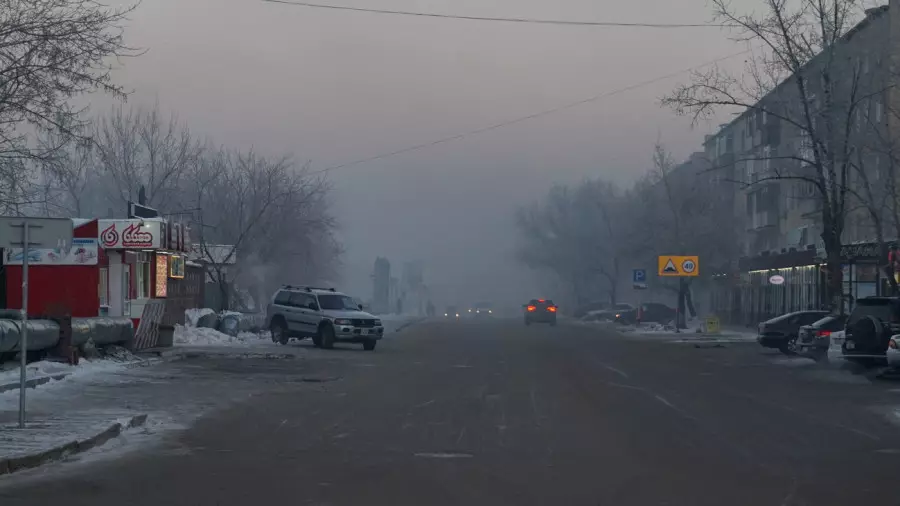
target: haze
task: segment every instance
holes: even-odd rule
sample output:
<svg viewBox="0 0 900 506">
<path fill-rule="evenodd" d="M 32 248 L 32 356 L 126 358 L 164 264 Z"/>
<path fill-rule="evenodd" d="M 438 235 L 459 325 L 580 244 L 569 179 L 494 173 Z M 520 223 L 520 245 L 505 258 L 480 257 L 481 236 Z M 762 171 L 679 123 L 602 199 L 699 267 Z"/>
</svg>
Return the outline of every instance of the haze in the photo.
<svg viewBox="0 0 900 506">
<path fill-rule="evenodd" d="M 272 155 L 290 152 L 319 170 L 491 125 L 645 81 L 742 50 L 717 28 L 677 29 L 567 27 L 435 19 L 332 11 L 245 0 L 147 0 L 135 11 L 126 36 L 132 45 L 150 49 L 147 54 L 129 61 L 116 78 L 134 90 L 133 104 L 158 102 L 163 110 L 174 111 L 197 133 L 236 147 L 254 146 Z M 516 304 L 539 290 L 532 274 L 513 259 L 514 208 L 542 195 L 553 182 L 574 182 L 601 174 L 623 185 L 637 178 L 649 165 L 653 143 L 660 137 L 678 159 L 696 150 L 715 125 L 705 124 L 691 130 L 689 121 L 659 107 L 657 99 L 686 74 L 601 100 L 474 136 L 401 155 L 354 165 L 329 173 L 336 189 L 334 208 L 345 249 L 343 289 L 371 297 L 370 273 L 376 255 L 388 256 L 396 267 L 405 260 L 421 260 L 438 304 L 464 304 L 479 299 Z M 639 0 L 626 3 L 588 0 L 511 0 L 477 1 L 344 0 L 343 5 L 473 15 L 637 22 L 702 23 L 711 19 L 704 1 Z"/>
</svg>

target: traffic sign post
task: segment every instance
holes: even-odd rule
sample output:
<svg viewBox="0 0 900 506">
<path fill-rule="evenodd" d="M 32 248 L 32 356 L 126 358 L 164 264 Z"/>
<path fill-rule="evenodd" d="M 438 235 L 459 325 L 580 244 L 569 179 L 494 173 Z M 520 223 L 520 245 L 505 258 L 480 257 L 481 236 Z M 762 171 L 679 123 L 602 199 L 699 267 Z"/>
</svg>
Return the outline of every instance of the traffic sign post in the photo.
<svg viewBox="0 0 900 506">
<path fill-rule="evenodd" d="M 633 269 L 633 289 L 647 289 L 647 274 L 645 269 Z"/>
<path fill-rule="evenodd" d="M 69 219 L 16 217 L 0 217 L 0 247 L 22 249 L 22 321 L 19 348 L 20 358 L 20 379 L 18 425 L 20 429 L 25 427 L 25 411 L 28 322 L 28 307 L 29 253 L 33 247 L 42 248 L 56 248 L 63 250 L 71 246 L 73 234 L 73 222 Z"/>
<path fill-rule="evenodd" d="M 662 277 L 695 277 L 699 276 L 699 256 L 682 256 L 666 255 L 658 257 L 658 275 Z"/>
</svg>

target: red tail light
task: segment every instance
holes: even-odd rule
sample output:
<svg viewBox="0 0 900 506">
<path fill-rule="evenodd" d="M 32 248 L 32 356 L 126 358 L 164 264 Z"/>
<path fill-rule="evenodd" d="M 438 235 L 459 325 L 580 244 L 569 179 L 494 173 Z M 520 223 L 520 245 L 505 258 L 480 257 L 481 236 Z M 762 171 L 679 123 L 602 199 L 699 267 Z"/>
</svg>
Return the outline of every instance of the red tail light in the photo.
<svg viewBox="0 0 900 506">
<path fill-rule="evenodd" d="M 531 305 L 527 306 L 527 312 L 532 312 L 536 310 L 536 306 Z"/>
<path fill-rule="evenodd" d="M 548 306 L 547 309 L 550 312 L 556 312 L 557 310 L 558 309 L 554 306 Z"/>
<path fill-rule="evenodd" d="M 539 303 L 543 303 L 546 301 L 543 299 L 539 299 L 538 301 Z"/>
<path fill-rule="evenodd" d="M 898 349 L 898 345 L 896 341 L 894 339 L 890 339 L 889 344 L 889 348 L 894 349 Z"/>
<path fill-rule="evenodd" d="M 831 331 L 825 330 L 820 330 L 816 332 L 816 336 L 819 337 L 828 337 L 831 335 Z"/>
</svg>

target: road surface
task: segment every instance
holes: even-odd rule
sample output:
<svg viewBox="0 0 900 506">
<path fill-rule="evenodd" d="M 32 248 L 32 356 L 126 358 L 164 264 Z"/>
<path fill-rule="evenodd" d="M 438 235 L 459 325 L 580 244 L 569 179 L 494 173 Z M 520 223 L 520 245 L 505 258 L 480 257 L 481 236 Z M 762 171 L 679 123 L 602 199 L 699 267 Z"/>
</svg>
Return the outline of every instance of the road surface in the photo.
<svg viewBox="0 0 900 506">
<path fill-rule="evenodd" d="M 846 372 L 777 358 L 750 344 L 711 347 L 628 339 L 606 330 L 565 325 L 524 327 L 518 320 L 481 323 L 420 323 L 383 342 L 373 354 L 354 346 L 330 351 L 311 349 L 303 361 L 209 359 L 190 361 L 190 368 L 207 367 L 206 376 L 221 373 L 223 384 L 236 375 L 273 386 L 206 414 L 186 430 L 169 433 L 158 445 L 109 461 L 61 464 L 66 471 L 0 485 L 2 505 L 176 506 L 181 505 L 617 505 L 811 505 L 884 504 L 897 495 L 896 464 L 900 447 L 900 428 L 891 421 L 891 409 L 900 403 L 900 383 L 869 380 Z"/>
</svg>

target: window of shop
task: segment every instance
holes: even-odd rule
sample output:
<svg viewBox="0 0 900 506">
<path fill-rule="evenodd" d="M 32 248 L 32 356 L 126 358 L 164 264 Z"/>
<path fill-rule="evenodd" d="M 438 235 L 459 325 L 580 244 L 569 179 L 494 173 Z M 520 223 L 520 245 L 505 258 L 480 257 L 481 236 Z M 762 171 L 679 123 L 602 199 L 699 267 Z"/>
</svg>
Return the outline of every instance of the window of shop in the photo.
<svg viewBox="0 0 900 506">
<path fill-rule="evenodd" d="M 99 302 L 101 307 L 108 307 L 109 303 L 108 269 L 109 268 L 104 267 L 99 269 Z"/>
<path fill-rule="evenodd" d="M 144 252 L 138 254 L 136 269 L 136 285 L 137 289 L 136 298 L 150 298 L 152 290 L 155 284 L 152 276 L 151 257 L 150 253 Z"/>
</svg>

